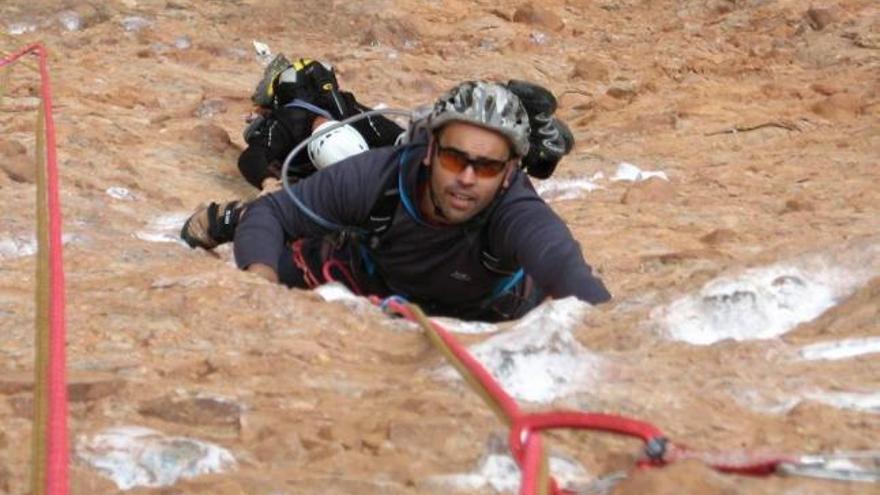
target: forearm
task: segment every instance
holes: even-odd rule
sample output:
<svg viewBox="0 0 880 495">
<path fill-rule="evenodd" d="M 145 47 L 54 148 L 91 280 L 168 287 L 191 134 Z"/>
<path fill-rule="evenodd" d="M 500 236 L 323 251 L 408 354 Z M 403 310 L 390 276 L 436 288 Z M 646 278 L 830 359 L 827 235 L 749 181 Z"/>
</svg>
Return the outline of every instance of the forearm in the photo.
<svg viewBox="0 0 880 495">
<path fill-rule="evenodd" d="M 283 230 L 280 217 L 271 196 L 265 196 L 248 205 L 247 210 L 243 213 L 236 230 L 234 241 L 234 253 L 236 262 L 239 268 L 249 270 L 251 266 L 260 265 L 270 268 L 273 272 L 277 272 L 277 265 L 284 247 L 286 237 Z"/>
</svg>

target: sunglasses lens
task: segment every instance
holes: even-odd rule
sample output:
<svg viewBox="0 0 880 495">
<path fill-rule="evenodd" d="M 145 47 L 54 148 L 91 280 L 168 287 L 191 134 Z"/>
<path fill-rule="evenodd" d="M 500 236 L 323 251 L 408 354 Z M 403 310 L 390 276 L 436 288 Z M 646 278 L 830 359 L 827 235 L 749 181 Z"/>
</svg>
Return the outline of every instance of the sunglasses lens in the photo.
<svg viewBox="0 0 880 495">
<path fill-rule="evenodd" d="M 476 175 L 480 177 L 487 178 L 494 177 L 501 173 L 504 168 L 506 163 L 504 162 L 492 160 L 481 160 L 479 161 L 472 162 Z"/>
<path fill-rule="evenodd" d="M 438 160 L 441 166 L 448 171 L 457 174 L 462 172 L 468 165 L 467 158 L 453 151 L 441 148 L 438 150 Z"/>
<path fill-rule="evenodd" d="M 440 147 L 438 149 L 438 160 L 441 166 L 448 171 L 457 174 L 465 170 L 469 165 L 473 167 L 475 175 L 481 178 L 488 178 L 495 177 L 505 169 L 506 161 L 493 160 L 484 158 L 478 159 L 472 159 L 457 150 Z"/>
</svg>

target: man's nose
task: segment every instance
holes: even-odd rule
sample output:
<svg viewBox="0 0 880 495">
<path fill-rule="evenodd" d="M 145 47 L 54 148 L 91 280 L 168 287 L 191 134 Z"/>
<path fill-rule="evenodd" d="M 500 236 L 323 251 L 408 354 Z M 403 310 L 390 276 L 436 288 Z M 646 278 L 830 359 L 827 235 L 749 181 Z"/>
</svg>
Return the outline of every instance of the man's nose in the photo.
<svg viewBox="0 0 880 495">
<path fill-rule="evenodd" d="M 463 185 L 471 185 L 476 183 L 476 174 L 474 168 L 472 164 L 468 164 L 457 176 L 457 181 Z"/>
</svg>

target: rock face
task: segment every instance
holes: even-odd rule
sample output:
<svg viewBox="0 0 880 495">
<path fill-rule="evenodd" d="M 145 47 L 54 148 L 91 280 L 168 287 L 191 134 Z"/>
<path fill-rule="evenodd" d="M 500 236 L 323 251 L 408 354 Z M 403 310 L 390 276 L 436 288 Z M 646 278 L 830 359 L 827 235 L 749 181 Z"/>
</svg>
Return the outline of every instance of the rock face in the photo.
<svg viewBox="0 0 880 495">
<path fill-rule="evenodd" d="M 38 40 L 47 45 L 55 107 L 65 248 L 71 441 L 75 450 L 71 493 L 116 493 L 123 484 L 139 494 L 339 493 L 390 494 L 449 493 L 451 488 L 431 482 L 451 475 L 464 495 L 511 490 L 517 475 L 504 447 L 486 445 L 508 432 L 476 394 L 436 373 L 445 363 L 420 332 L 361 301 L 325 301 L 317 294 L 270 285 L 235 269 L 228 246 L 211 255 L 182 246 L 177 233 L 192 209 L 201 203 L 254 195 L 236 167 L 251 94 L 263 70 L 253 49 L 255 39 L 290 57 L 322 58 L 336 64 L 341 84 L 364 104 L 413 109 L 462 79 L 532 80 L 554 90 L 577 144 L 549 181 L 536 184 L 579 242 L 583 255 L 614 295 L 614 301 L 563 320 L 559 311 L 529 321 L 516 347 L 496 346 L 520 334 L 512 323 L 460 337 L 503 377 L 537 389 L 509 388 L 532 402 L 522 407 L 619 412 L 654 423 L 673 440 L 697 449 L 776 451 L 797 454 L 877 448 L 880 360 L 870 346 L 839 359 L 805 359 L 801 350 L 844 348 L 880 336 L 878 151 L 880 147 L 879 10 L 876 1 L 587 0 L 471 1 L 374 0 L 369 2 L 144 0 L 96 1 L 1 0 L 0 47 L 3 56 Z M 36 118 L 40 103 L 35 58 L 0 71 L 0 494 L 28 494 L 33 378 Z M 875 488 L 792 477 L 747 478 L 718 474 L 695 462 L 635 474 L 617 489 L 621 493 L 852 494 Z M 554 457 L 569 459 L 580 481 L 607 493 L 616 471 L 630 471 L 638 446 L 615 435 L 559 432 L 544 437 Z M 544 355 L 537 372 L 522 366 Z"/>
</svg>

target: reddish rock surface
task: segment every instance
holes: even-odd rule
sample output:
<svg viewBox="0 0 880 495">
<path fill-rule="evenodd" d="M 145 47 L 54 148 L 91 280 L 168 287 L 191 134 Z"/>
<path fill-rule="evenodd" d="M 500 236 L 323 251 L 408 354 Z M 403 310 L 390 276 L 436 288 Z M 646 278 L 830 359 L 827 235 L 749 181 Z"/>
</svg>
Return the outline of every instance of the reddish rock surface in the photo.
<svg viewBox="0 0 880 495">
<path fill-rule="evenodd" d="M 257 39 L 288 55 L 324 58 L 338 65 L 341 82 L 365 103 L 412 108 L 464 78 L 532 79 L 563 95 L 559 115 L 570 123 L 578 144 L 556 173 L 561 177 L 611 176 L 620 161 L 667 173 L 673 180 L 661 190 L 614 181 L 578 199 L 553 202 L 616 299 L 590 313 L 575 332 L 583 346 L 614 363 L 614 370 L 586 395 L 560 401 L 559 407 L 619 412 L 656 423 L 673 439 L 698 449 L 759 449 L 794 453 L 878 448 L 878 411 L 843 409 L 808 399 L 786 412 L 767 407 L 818 389 L 876 394 L 880 387 L 880 361 L 876 354 L 840 361 L 797 361 L 797 346 L 827 340 L 880 335 L 878 279 L 814 320 L 770 341 L 723 342 L 702 348 L 665 339 L 648 325 L 652 310 L 726 272 L 791 259 L 807 251 L 844 252 L 841 246 L 880 232 L 880 101 L 878 97 L 880 5 L 875 0 L 779 1 L 628 0 L 522 2 L 386 0 L 364 2 L 143 0 L 89 1 L 5 0 L 0 5 L 0 49 L 5 54 L 37 40 L 47 44 L 55 97 L 66 246 L 68 361 L 71 372 L 109 378 L 81 383 L 70 417 L 72 439 L 116 425 L 137 425 L 218 443 L 239 459 L 237 470 L 181 482 L 172 488 L 138 488 L 129 493 L 233 494 L 244 493 L 452 493 L 424 481 L 435 475 L 475 471 L 491 436 L 506 431 L 477 396 L 432 374 L 442 360 L 420 334 L 390 326 L 385 316 L 323 301 L 315 294 L 267 284 L 230 266 L 228 249 L 215 256 L 156 239 L 172 233 L 197 203 L 251 194 L 235 163 L 252 90 L 261 73 L 250 42 Z M 24 388 L 33 369 L 34 256 L 0 255 L 0 493 L 28 493 L 31 396 Z M 33 159 L 38 80 L 33 58 L 10 69 L 1 110 L 0 236 L 24 246 L 34 230 L 33 177 L 22 170 Z M 694 462 L 636 474 L 617 488 L 617 494 L 711 493 L 765 495 L 784 493 L 877 494 L 877 487 L 790 477 L 748 478 L 717 474 Z M 546 442 L 596 476 L 630 468 L 639 446 L 611 435 L 560 433 Z M 73 493 L 114 493 L 114 486 L 74 458 Z M 74 27 L 64 11 L 76 12 L 81 23 Z M 205 407 L 197 397 L 224 397 Z"/>
</svg>

